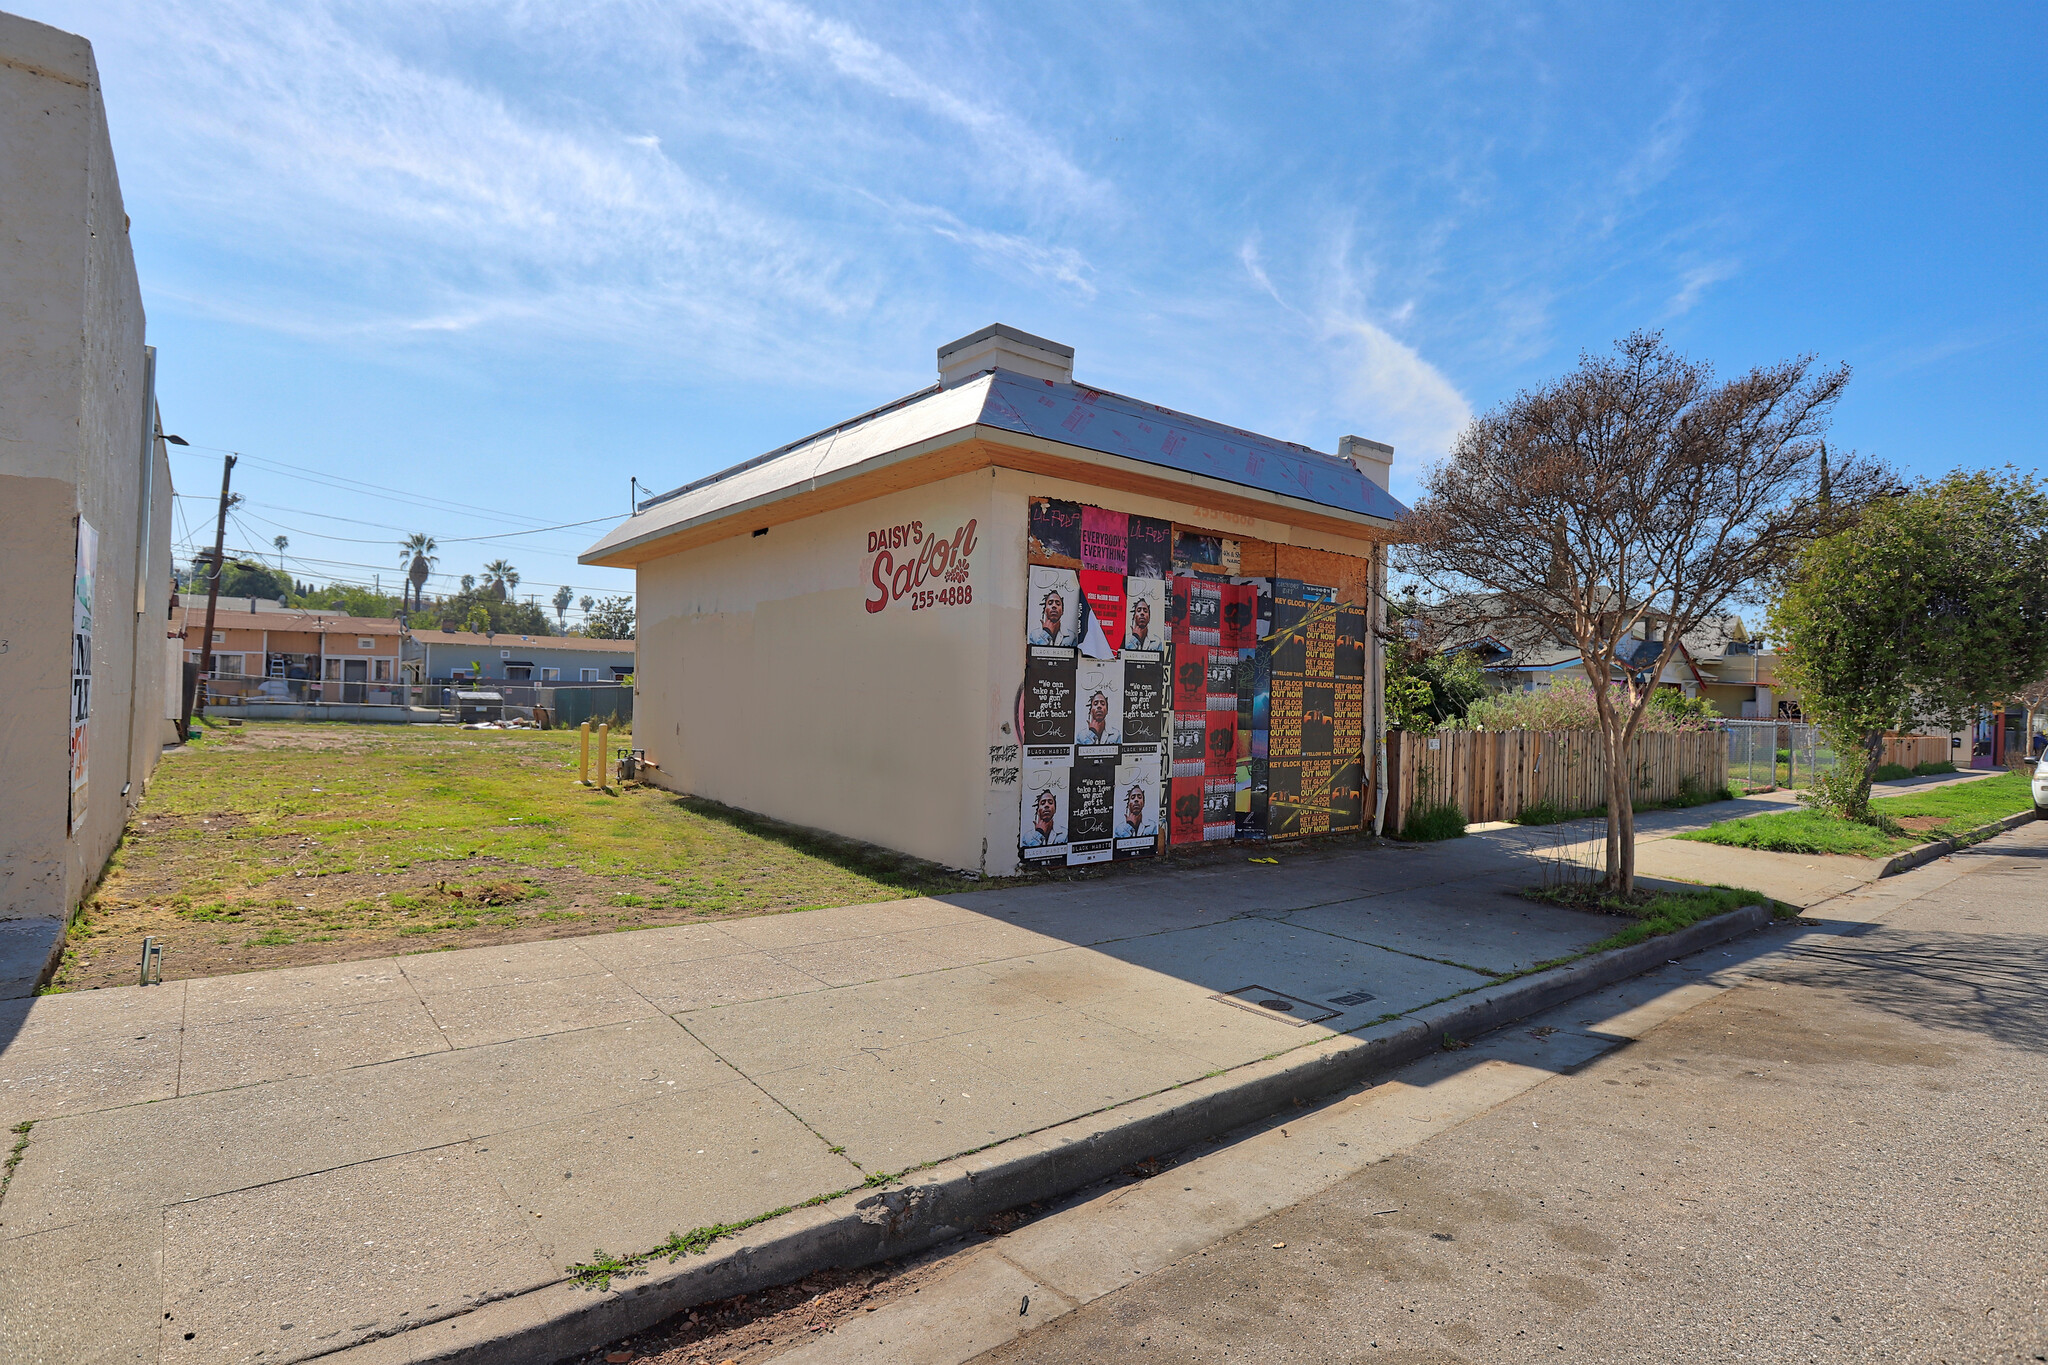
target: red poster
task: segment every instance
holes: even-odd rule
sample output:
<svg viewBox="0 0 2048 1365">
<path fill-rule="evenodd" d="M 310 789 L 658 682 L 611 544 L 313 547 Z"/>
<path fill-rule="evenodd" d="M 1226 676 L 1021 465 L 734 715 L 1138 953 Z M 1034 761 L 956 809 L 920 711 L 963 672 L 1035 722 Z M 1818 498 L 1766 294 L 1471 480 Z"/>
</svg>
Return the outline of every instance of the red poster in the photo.
<svg viewBox="0 0 2048 1365">
<path fill-rule="evenodd" d="M 1091 657 L 1114 657 L 1123 647 L 1125 632 L 1126 581 L 1123 574 L 1087 569 L 1079 571 L 1081 591 L 1088 604 L 1090 619 L 1085 638 L 1081 641 L 1083 652 Z M 1101 648 L 1090 648 L 1099 629 L 1101 640 Z"/>
<path fill-rule="evenodd" d="M 1207 712 L 1205 771 L 1208 777 L 1218 779 L 1235 779 L 1237 763 L 1236 710 Z"/>
<path fill-rule="evenodd" d="M 1203 804 L 1206 779 L 1200 776 L 1186 777 L 1175 776 L 1171 783 L 1170 842 L 1175 845 L 1201 843 L 1204 837 Z"/>
<path fill-rule="evenodd" d="M 1178 647 L 1190 644 L 1188 614 L 1188 592 L 1191 580 L 1184 576 L 1175 576 L 1167 580 L 1167 613 L 1172 642 Z"/>
<path fill-rule="evenodd" d="M 1227 584 L 1220 587 L 1222 597 L 1220 635 L 1222 648 L 1232 650 L 1251 649 L 1257 647 L 1257 589 L 1251 584 Z"/>
<path fill-rule="evenodd" d="M 1083 504 L 1080 548 L 1082 568 L 1124 576 L 1127 572 L 1128 515 Z"/>
</svg>

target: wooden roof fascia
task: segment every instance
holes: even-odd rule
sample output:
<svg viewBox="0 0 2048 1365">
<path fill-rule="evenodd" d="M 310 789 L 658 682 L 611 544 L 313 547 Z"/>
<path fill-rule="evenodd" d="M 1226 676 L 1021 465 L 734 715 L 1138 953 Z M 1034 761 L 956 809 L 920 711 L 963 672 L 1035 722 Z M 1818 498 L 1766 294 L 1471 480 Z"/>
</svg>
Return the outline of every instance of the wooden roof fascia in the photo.
<svg viewBox="0 0 2048 1365">
<path fill-rule="evenodd" d="M 578 562 L 624 568 L 766 528 L 787 523 L 992 466 L 1040 474 L 1183 502 L 1195 502 L 1218 511 L 1376 543 L 1395 541 L 1394 523 L 1330 508 L 1308 501 L 978 424 L 928 438 L 819 480 L 797 493 L 780 490 L 612 548 L 601 557 L 584 556 Z"/>
</svg>

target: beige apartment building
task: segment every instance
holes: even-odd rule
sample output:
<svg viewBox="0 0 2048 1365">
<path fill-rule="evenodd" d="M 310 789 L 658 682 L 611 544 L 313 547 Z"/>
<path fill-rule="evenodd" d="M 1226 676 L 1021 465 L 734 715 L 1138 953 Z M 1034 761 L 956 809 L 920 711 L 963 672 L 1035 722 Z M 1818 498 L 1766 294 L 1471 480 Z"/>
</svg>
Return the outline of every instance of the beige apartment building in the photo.
<svg viewBox="0 0 2048 1365">
<path fill-rule="evenodd" d="M 657 783 L 986 874 L 1150 856 L 1176 844 L 1356 831 L 1372 824 L 1382 719 L 1377 623 L 1387 541 L 1403 509 L 1387 490 L 1391 447 L 1347 436 L 1334 456 L 1076 383 L 1072 349 L 998 325 L 940 348 L 938 383 L 849 421 L 648 501 L 583 556 L 583 562 L 636 569 L 639 625 L 634 735 Z"/>
<path fill-rule="evenodd" d="M 0 215 L 7 243 L 0 257 L 0 558 L 8 580 L 0 599 L 0 999 L 29 993 L 54 959 L 67 919 L 100 874 L 169 736 L 167 687 L 172 574 L 170 473 L 154 399 L 154 367 L 93 53 L 83 38 L 0 13 Z"/>
</svg>

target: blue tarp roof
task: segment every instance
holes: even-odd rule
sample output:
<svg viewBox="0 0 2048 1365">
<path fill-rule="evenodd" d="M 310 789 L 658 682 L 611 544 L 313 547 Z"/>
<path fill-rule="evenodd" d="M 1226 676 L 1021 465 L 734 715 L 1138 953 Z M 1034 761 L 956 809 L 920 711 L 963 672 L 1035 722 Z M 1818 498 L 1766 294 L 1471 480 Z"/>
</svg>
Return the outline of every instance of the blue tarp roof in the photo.
<svg viewBox="0 0 2048 1365">
<path fill-rule="evenodd" d="M 991 375 L 981 419 L 983 424 L 1282 494 L 1391 521 L 1407 509 L 1345 459 L 1082 385 L 1031 378 L 997 369 Z"/>
<path fill-rule="evenodd" d="M 580 558 L 597 563 L 613 552 L 743 507 L 756 507 L 824 480 L 852 474 L 868 462 L 936 437 L 982 427 L 1025 435 L 1304 500 L 1347 512 L 1392 521 L 1408 509 L 1342 458 L 1101 390 L 994 369 L 951 388 L 932 387 L 639 504 L 634 515 L 614 528 Z"/>
</svg>

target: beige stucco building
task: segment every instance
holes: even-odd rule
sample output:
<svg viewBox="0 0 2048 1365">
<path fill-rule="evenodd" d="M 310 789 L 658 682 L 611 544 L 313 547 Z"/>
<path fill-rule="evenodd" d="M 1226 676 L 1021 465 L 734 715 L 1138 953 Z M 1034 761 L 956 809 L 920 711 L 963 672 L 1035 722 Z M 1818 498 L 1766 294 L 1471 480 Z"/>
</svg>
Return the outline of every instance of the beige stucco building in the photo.
<svg viewBox="0 0 2048 1365">
<path fill-rule="evenodd" d="M 6 242 L 0 253 L 0 557 L 8 581 L 0 599 L 0 998 L 29 992 L 50 960 L 67 918 L 105 865 L 168 737 L 165 696 L 171 583 L 171 476 L 154 409 L 154 367 L 93 55 L 84 39 L 0 13 L 0 215 Z"/>
<path fill-rule="evenodd" d="M 636 569 L 638 626 L 635 740 L 664 786 L 991 875 L 1046 861 L 1103 862 L 1205 837 L 1277 837 L 1370 824 L 1381 689 L 1373 632 L 1387 536 L 1402 509 L 1386 490 L 1391 447 L 1346 437 L 1343 456 L 1324 454 L 1074 383 L 1070 348 L 997 326 L 939 349 L 939 384 L 646 503 L 583 556 L 583 562 Z"/>
</svg>

